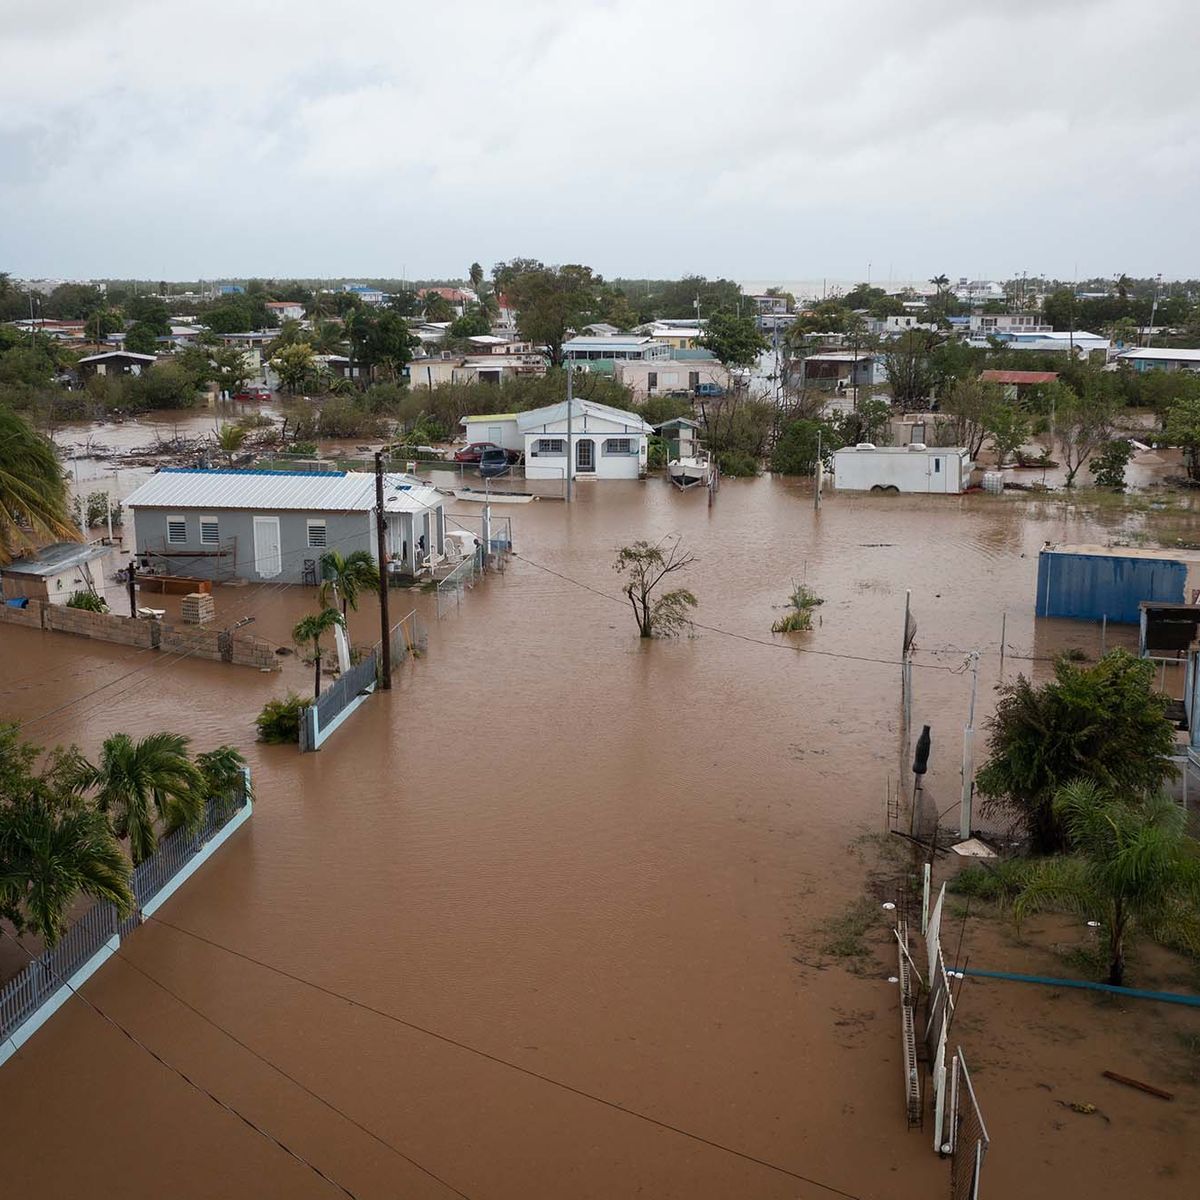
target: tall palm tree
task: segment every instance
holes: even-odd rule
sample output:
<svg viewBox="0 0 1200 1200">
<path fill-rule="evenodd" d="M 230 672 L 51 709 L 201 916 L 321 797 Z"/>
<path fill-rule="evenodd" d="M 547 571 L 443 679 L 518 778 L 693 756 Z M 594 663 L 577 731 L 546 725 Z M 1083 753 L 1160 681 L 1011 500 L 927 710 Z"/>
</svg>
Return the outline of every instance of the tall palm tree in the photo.
<svg viewBox="0 0 1200 1200">
<path fill-rule="evenodd" d="M 197 827 L 204 816 L 205 802 L 203 778 L 187 754 L 188 737 L 164 732 L 145 736 L 135 742 L 127 733 L 115 734 L 103 742 L 99 764 L 94 765 L 81 760 L 75 772 L 74 783 L 77 790 L 93 790 L 98 809 L 107 814 L 118 837 L 128 837 L 135 867 L 154 852 L 158 843 L 158 826 L 161 821 L 169 832 L 181 826 Z"/>
<path fill-rule="evenodd" d="M 1200 844 L 1186 835 L 1186 813 L 1170 799 L 1161 796 L 1136 801 L 1119 797 L 1092 780 L 1080 779 L 1058 790 L 1053 807 L 1067 834 L 1074 853 L 1040 860 L 1033 868 L 1013 906 L 1018 922 L 1028 913 L 1048 909 L 1066 909 L 1100 921 L 1107 948 L 1109 984 L 1120 985 L 1124 982 L 1126 948 L 1138 927 L 1158 939 L 1185 946 L 1193 953 L 1200 953 Z"/>
<path fill-rule="evenodd" d="M 323 606 L 328 607 L 330 594 L 334 592 L 340 601 L 343 623 L 348 616 L 348 608 L 357 611 L 359 597 L 363 590 L 377 589 L 380 581 L 378 567 L 374 557 L 368 550 L 357 550 L 345 557 L 336 551 L 328 551 L 320 560 L 323 581 L 321 587 L 320 598 Z"/>
<path fill-rule="evenodd" d="M 939 296 L 948 285 L 950 279 L 943 273 L 931 278 L 929 282 L 933 283 L 937 290 Z"/>
<path fill-rule="evenodd" d="M 337 627 L 345 628 L 345 618 L 336 608 L 323 607 L 321 611 L 303 618 L 293 629 L 292 638 L 299 646 L 312 642 L 315 659 L 315 672 L 314 699 L 320 699 L 322 672 L 320 638 Z"/>
<path fill-rule="evenodd" d="M 79 893 L 113 903 L 124 916 L 132 909 L 134 900 L 130 885 L 131 867 L 104 815 L 87 803 L 39 784 L 0 808 L 0 914 L 12 918 L 19 929 L 28 929 L 41 935 L 49 947 L 56 944 L 64 931 L 67 917 Z"/>
<path fill-rule="evenodd" d="M 66 483 L 52 444 L 9 408 L 0 406 L 0 563 L 10 562 L 15 551 L 33 548 L 44 539 L 80 540 L 80 531 L 68 518 Z"/>
</svg>

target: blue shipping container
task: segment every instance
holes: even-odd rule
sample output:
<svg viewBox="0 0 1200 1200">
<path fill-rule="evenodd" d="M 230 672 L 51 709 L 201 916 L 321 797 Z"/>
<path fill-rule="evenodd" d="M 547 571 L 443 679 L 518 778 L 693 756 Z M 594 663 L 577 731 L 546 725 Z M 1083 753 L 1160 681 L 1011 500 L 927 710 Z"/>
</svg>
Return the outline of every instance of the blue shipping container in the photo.
<svg viewBox="0 0 1200 1200">
<path fill-rule="evenodd" d="M 1059 552 L 1043 550 L 1039 555 L 1036 616 L 1062 617 L 1122 623 L 1136 624 L 1140 621 L 1139 604 L 1143 601 L 1186 603 L 1188 566 L 1185 562 L 1156 558 Z"/>
</svg>

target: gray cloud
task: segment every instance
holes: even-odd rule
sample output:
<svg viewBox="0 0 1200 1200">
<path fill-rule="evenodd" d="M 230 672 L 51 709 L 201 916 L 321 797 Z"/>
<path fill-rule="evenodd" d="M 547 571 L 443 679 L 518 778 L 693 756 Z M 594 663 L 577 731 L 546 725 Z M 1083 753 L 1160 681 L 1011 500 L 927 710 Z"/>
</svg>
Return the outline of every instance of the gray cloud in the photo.
<svg viewBox="0 0 1200 1200">
<path fill-rule="evenodd" d="M 1200 274 L 1194 212 L 1200 177 L 1200 100 L 1193 83 L 1200 33 L 1185 0 L 1161 0 L 1136 10 L 1108 0 L 1012 0 L 983 8 L 936 0 L 856 0 L 835 5 L 719 0 L 515 0 L 504 6 L 472 0 L 441 7 L 371 0 L 337 6 L 314 0 L 211 0 L 201 9 L 171 0 L 28 6 L 8 21 L 0 51 L 0 267 L 20 273 L 64 275 L 380 274 L 445 275 L 516 254 L 589 262 L 607 274 L 674 274 L 689 270 L 758 278 L 862 277 L 870 261 L 877 277 L 1042 272 Z"/>
</svg>

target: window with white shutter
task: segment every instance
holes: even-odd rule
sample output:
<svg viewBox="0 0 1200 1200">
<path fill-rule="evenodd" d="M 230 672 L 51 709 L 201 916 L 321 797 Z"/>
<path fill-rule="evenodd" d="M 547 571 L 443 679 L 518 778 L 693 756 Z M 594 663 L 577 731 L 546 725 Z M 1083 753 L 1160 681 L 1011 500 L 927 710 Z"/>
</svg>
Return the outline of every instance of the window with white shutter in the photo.
<svg viewBox="0 0 1200 1200">
<path fill-rule="evenodd" d="M 219 545 L 219 524 L 217 516 L 200 516 L 200 541 L 202 545 L 209 546 Z"/>
<path fill-rule="evenodd" d="M 187 526 L 185 517 L 181 515 L 167 516 L 167 535 L 166 539 L 168 544 L 183 544 L 187 542 Z"/>
<path fill-rule="evenodd" d="M 307 544 L 309 548 L 325 549 L 327 545 L 327 538 L 326 523 L 324 519 L 308 519 L 307 524 Z"/>
</svg>

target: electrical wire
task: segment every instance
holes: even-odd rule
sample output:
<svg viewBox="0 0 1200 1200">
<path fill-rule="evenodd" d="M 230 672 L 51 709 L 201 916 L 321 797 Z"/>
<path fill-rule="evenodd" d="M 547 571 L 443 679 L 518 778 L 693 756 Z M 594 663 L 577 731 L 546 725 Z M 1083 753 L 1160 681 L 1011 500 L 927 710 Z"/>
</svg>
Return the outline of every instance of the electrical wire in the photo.
<svg viewBox="0 0 1200 1200">
<path fill-rule="evenodd" d="M 782 649 L 790 652 L 883 665 L 902 666 L 902 661 L 806 647 L 794 646 L 786 643 L 774 642 L 699 622 L 693 621 L 694 627 L 708 632 L 775 649 Z M 627 601 L 560 572 L 513 551 L 513 557 L 549 574 L 590 592 L 600 597 L 624 606 Z M 942 664 L 928 663 L 913 663 L 912 665 L 923 669 L 954 673 L 956 669 Z"/>
<path fill-rule="evenodd" d="M 237 958 L 393 1023 L 574 1095 L 737 1158 L 821 1189 L 844 1200 L 864 1200 L 860 1196 L 799 1172 L 709 1138 L 509 1060 L 448 1035 L 418 1024 L 231 947 L 154 915 L 147 919 Z"/>
<path fill-rule="evenodd" d="M 207 1098 L 223 1110 L 236 1117 L 256 1133 L 313 1173 L 331 1187 L 352 1200 L 359 1200 L 356 1195 L 232 1105 L 221 1099 L 164 1058 L 157 1052 L 143 1042 L 127 1028 L 81 993 L 51 967 L 52 974 L 78 999 L 136 1046 L 194 1090 Z M 0 925 L 0 935 L 10 938 L 32 962 L 36 961 L 33 954 Z"/>
<path fill-rule="evenodd" d="M 361 1132 L 463 1200 L 471 1200 L 471 1197 L 376 1133 L 249 1045 L 226 1027 L 200 1010 L 177 992 L 134 961 L 124 951 L 116 950 L 116 956 L 195 1015 L 228 1038 L 248 1053 L 300 1089 L 323 1106 L 342 1118 Z"/>
</svg>

